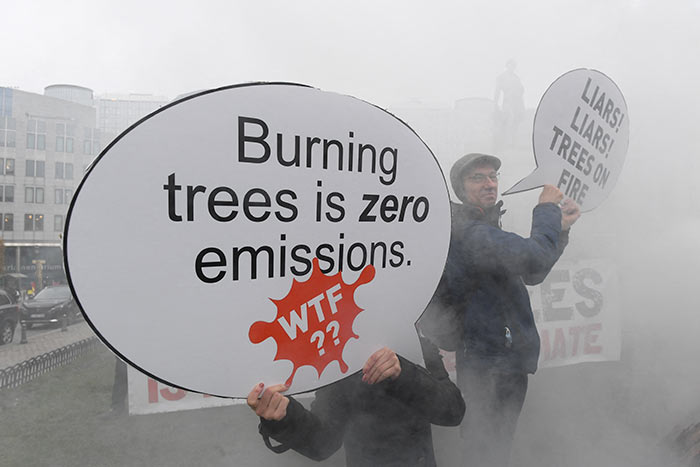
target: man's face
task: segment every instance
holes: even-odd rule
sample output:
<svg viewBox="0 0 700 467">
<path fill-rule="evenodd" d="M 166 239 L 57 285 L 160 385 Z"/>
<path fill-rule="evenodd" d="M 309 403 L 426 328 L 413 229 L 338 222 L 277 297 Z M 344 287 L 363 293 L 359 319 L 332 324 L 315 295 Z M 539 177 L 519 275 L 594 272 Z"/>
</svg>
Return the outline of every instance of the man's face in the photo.
<svg viewBox="0 0 700 467">
<path fill-rule="evenodd" d="M 479 163 L 474 165 L 463 175 L 464 190 L 468 202 L 484 209 L 494 206 L 497 200 L 498 188 L 498 174 L 493 166 L 488 163 Z"/>
</svg>

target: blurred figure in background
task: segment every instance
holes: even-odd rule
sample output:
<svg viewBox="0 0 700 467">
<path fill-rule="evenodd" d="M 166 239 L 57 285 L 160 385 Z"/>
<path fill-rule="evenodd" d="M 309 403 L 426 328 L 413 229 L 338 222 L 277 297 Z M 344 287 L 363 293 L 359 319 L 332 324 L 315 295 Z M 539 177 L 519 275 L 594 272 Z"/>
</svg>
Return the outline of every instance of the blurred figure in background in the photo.
<svg viewBox="0 0 700 467">
<path fill-rule="evenodd" d="M 525 111 L 524 100 L 524 86 L 515 71 L 517 65 L 514 59 L 509 59 L 506 64 L 506 70 L 498 76 L 494 96 L 494 102 L 496 106 L 494 141 L 495 151 L 499 151 L 507 147 L 511 147 L 515 145 L 518 126 L 523 119 Z"/>
</svg>

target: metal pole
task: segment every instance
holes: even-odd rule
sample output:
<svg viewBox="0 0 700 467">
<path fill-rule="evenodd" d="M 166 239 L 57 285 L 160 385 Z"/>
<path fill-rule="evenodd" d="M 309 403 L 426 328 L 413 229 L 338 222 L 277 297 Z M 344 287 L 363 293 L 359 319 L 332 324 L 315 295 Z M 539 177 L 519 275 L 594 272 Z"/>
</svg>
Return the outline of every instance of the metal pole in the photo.
<svg viewBox="0 0 700 467">
<path fill-rule="evenodd" d="M 26 330 L 26 324 L 23 320 L 21 323 L 21 337 L 20 344 L 24 344 L 28 343 L 27 339 Z"/>
</svg>

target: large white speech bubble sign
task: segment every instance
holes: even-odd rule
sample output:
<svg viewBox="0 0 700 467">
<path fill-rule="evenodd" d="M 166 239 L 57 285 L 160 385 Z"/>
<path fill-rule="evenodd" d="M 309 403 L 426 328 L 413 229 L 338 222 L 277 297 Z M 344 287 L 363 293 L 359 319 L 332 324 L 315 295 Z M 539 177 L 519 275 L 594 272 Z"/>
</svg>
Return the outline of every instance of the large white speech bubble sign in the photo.
<svg viewBox="0 0 700 467">
<path fill-rule="evenodd" d="M 71 287 L 89 323 L 107 345 L 134 366 L 171 386 L 220 396 L 245 397 L 255 384 L 292 381 L 291 393 L 309 391 L 359 370 L 372 352 L 385 345 L 411 358 L 421 358 L 414 325 L 430 299 L 444 267 L 450 232 L 449 198 L 445 180 L 436 159 L 420 138 L 403 122 L 378 107 L 351 97 L 285 82 L 234 86 L 194 94 L 158 110 L 124 132 L 96 159 L 78 188 L 69 211 L 64 242 L 65 261 Z"/>
<path fill-rule="evenodd" d="M 601 72 L 590 69 L 576 69 L 562 75 L 548 88 L 540 102 L 535 116 L 533 130 L 533 146 L 537 168 L 528 176 L 503 193 L 505 195 L 529 190 L 548 184 L 557 186 L 565 195 L 578 203 L 583 211 L 589 211 L 600 205 L 613 189 L 622 170 L 629 143 L 629 120 L 627 108 L 623 95 L 614 82 Z"/>
</svg>

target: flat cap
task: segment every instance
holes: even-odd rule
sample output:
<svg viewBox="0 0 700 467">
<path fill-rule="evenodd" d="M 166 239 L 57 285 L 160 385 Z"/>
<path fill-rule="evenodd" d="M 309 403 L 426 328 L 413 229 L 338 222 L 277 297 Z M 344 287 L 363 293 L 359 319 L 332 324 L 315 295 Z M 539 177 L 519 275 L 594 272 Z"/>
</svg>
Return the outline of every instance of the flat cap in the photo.
<svg viewBox="0 0 700 467">
<path fill-rule="evenodd" d="M 470 153 L 463 156 L 454 163 L 450 171 L 450 182 L 455 193 L 461 201 L 466 202 L 466 197 L 464 192 L 463 175 L 473 164 L 482 162 L 489 163 L 497 170 L 501 167 L 501 160 L 494 156 L 480 153 Z"/>
</svg>

